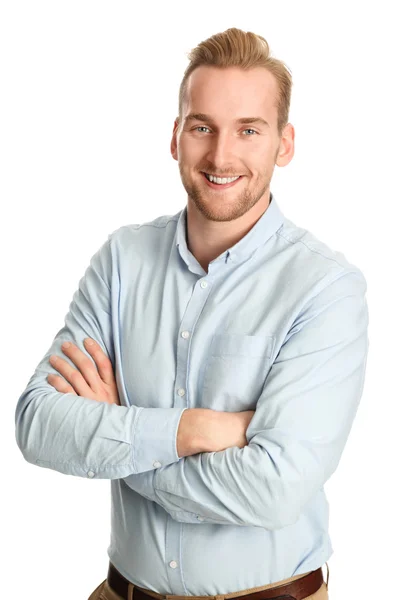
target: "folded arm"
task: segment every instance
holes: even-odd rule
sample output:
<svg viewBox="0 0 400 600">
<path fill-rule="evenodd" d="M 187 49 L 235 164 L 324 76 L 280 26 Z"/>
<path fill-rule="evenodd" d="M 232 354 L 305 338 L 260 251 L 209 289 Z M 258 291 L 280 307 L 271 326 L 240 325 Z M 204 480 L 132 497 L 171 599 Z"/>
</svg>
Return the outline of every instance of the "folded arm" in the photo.
<svg viewBox="0 0 400 600">
<path fill-rule="evenodd" d="M 363 389 L 368 349 L 368 310 L 365 297 L 366 281 L 359 270 L 341 272 L 310 300 L 295 320 L 282 345 L 268 375 L 253 418 L 246 432 L 248 445 L 242 448 L 232 447 L 220 452 L 208 452 L 186 457 L 177 462 L 148 473 L 128 476 L 124 481 L 134 490 L 163 507 L 176 521 L 188 523 L 211 523 L 224 525 L 255 526 L 271 529 L 287 526 L 297 521 L 306 504 L 325 483 L 337 468 L 357 410 Z"/>
<path fill-rule="evenodd" d="M 46 379 L 50 373 L 57 375 L 49 360 L 51 354 L 55 354 L 74 365 L 62 352 L 61 345 L 66 340 L 73 342 L 92 360 L 83 343 L 85 336 L 94 339 L 108 356 L 115 370 L 112 305 L 113 299 L 118 297 L 119 277 L 112 269 L 113 238 L 114 234 L 110 234 L 107 240 L 91 259 L 90 264 L 80 281 L 65 319 L 65 324 L 57 333 L 49 349 L 43 357 L 18 400 L 15 413 L 16 441 L 24 457 L 28 462 L 67 474 L 85 477 L 115 479 L 152 470 L 159 464 L 167 465 L 179 460 L 176 445 L 178 427 L 184 408 L 145 408 L 129 404 L 128 400 L 120 397 L 120 406 L 94 400 L 70 393 L 59 393 Z"/>
</svg>

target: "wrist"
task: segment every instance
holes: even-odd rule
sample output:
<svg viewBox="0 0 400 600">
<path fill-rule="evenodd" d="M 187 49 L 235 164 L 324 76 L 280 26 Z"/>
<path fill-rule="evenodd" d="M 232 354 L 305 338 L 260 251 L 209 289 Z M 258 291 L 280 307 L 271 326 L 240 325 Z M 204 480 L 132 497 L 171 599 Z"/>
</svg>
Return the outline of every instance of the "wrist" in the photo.
<svg viewBox="0 0 400 600">
<path fill-rule="evenodd" d="M 178 430 L 177 437 L 177 449 L 179 458 L 196 454 L 202 452 L 210 452 L 210 436 L 206 434 L 209 432 L 211 420 L 215 413 L 212 409 L 193 408 L 183 411 Z"/>
<path fill-rule="evenodd" d="M 192 454 L 195 454 L 203 452 L 211 452 L 215 450 L 215 442 L 214 438 L 215 426 L 215 421 L 219 412 L 211 409 L 206 409 L 201 408 L 193 410 L 197 411 L 193 414 L 194 420 L 193 434 L 192 441 Z"/>
</svg>

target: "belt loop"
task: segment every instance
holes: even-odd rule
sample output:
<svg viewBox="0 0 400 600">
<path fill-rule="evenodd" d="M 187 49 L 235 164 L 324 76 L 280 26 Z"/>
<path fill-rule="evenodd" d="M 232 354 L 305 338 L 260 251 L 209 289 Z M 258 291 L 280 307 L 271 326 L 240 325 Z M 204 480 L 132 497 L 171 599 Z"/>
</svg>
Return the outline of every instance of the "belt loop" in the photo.
<svg viewBox="0 0 400 600">
<path fill-rule="evenodd" d="M 134 584 L 133 584 L 129 582 L 128 587 L 128 600 L 134 600 L 134 588 L 135 588 Z"/>
<path fill-rule="evenodd" d="M 329 575 L 329 569 L 328 562 L 325 563 L 327 567 L 327 579 L 326 584 L 327 590 L 328 592 Z"/>
</svg>

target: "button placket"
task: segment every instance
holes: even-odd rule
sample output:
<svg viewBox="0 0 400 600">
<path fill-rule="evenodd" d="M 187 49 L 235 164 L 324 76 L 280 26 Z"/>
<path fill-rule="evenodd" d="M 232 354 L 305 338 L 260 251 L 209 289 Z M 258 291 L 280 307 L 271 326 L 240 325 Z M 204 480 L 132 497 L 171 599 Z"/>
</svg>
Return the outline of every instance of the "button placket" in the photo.
<svg viewBox="0 0 400 600">
<path fill-rule="evenodd" d="M 200 276 L 195 283 L 186 306 L 182 307 L 184 315 L 180 323 L 176 334 L 177 340 L 176 373 L 174 389 L 174 407 L 189 408 L 188 367 L 192 341 L 194 337 L 196 325 L 212 290 L 213 279 L 212 275 L 207 277 L 208 281 L 204 281 Z M 180 556 L 181 550 L 181 523 L 176 521 L 172 518 L 168 518 L 168 527 L 166 535 L 166 556 L 167 576 L 171 589 L 177 595 L 185 595 L 186 592 L 179 561 L 170 559 L 175 556 Z M 203 518 L 199 514 L 198 524 Z"/>
</svg>

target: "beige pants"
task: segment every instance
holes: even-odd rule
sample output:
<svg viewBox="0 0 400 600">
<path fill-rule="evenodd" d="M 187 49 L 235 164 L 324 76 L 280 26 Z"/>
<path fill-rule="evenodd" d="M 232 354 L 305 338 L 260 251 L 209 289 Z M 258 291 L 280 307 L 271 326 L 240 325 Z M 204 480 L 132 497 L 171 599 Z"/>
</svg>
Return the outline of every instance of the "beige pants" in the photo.
<svg viewBox="0 0 400 600">
<path fill-rule="evenodd" d="M 115 593 L 109 586 L 106 579 L 93 591 L 88 600 L 121 600 L 121 596 Z M 239 592 L 217 596 L 215 600 L 228 600 L 232 597 L 266 589 L 285 584 L 305 576 L 307 572 L 272 584 L 262 586 L 248 590 L 242 590 L 239 595 Z M 329 570 L 328 563 L 326 563 L 328 571 L 327 583 L 324 582 L 318 591 L 303 600 L 329 600 L 328 592 L 329 574 Z M 175 595 L 168 598 L 172 600 L 187 600 L 188 596 L 179 596 Z M 135 586 L 133 584 L 129 584 L 129 598 L 130 600 Z M 161 596 L 149 590 L 144 590 L 155 598 L 161 598 Z M 211 597 L 205 596 L 199 597 L 190 597 L 193 598 L 198 598 L 205 600 Z"/>
</svg>

